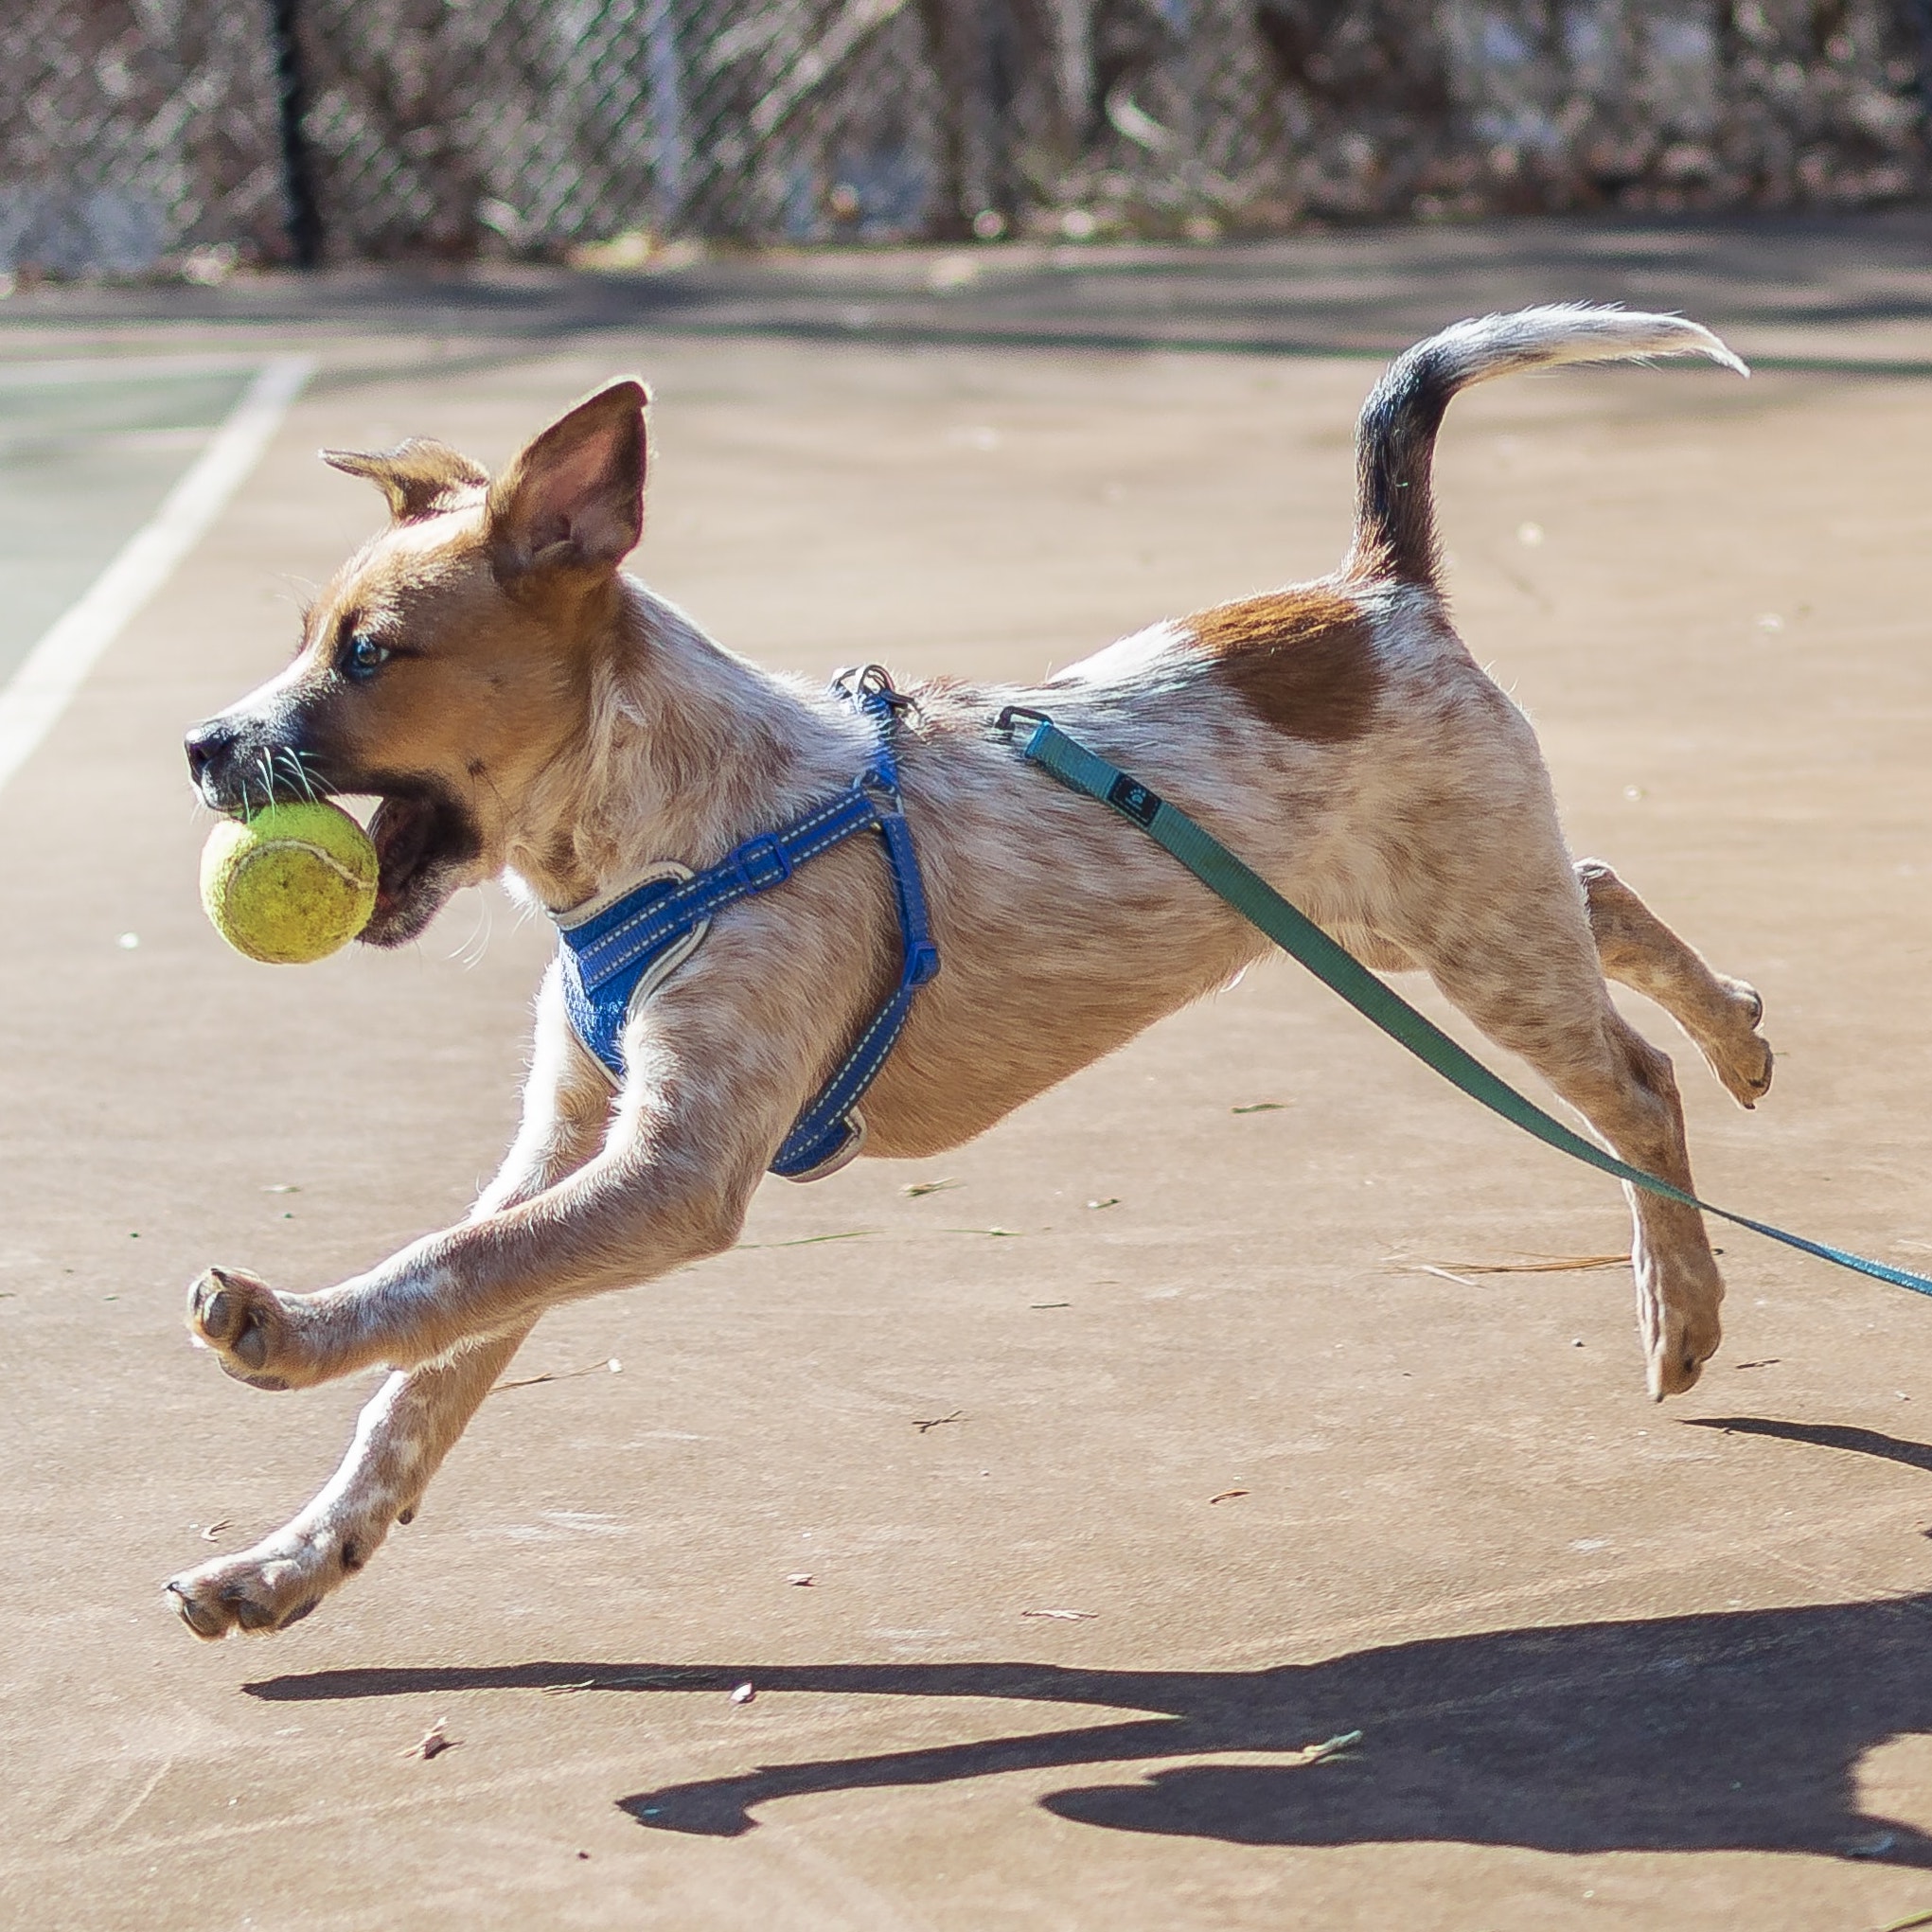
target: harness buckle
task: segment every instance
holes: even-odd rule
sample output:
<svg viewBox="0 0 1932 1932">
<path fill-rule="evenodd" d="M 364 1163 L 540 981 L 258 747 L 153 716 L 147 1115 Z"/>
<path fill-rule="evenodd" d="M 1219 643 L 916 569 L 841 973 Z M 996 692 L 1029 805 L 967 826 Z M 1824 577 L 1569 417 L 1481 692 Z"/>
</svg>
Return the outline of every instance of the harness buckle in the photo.
<svg viewBox="0 0 1932 1932">
<path fill-rule="evenodd" d="M 747 893 L 757 894 L 788 881 L 793 874 L 793 862 L 773 834 L 760 834 L 741 844 L 730 857 L 728 862 Z"/>
<path fill-rule="evenodd" d="M 902 803 L 895 773 L 876 765 L 861 774 L 855 784 L 855 789 L 868 800 L 880 817 L 899 815 Z"/>
<path fill-rule="evenodd" d="M 910 948 L 907 959 L 905 984 L 912 987 L 923 986 L 939 973 L 941 963 L 938 948 L 931 940 L 921 939 Z"/>
</svg>

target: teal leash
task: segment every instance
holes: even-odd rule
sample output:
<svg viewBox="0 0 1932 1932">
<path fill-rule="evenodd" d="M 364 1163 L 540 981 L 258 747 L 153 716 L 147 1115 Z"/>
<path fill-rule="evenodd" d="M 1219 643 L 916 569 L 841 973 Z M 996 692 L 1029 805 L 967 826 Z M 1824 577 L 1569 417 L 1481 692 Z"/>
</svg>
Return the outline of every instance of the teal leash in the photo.
<svg viewBox="0 0 1932 1932">
<path fill-rule="evenodd" d="M 1681 1188 L 1616 1158 L 1554 1118 L 1489 1070 L 1377 978 L 1184 812 L 1063 732 L 1042 714 L 1018 706 L 1001 712 L 997 728 L 1012 739 L 1023 719 L 1033 726 L 1019 749 L 1025 757 L 1070 789 L 1106 805 L 1139 828 L 1357 1011 L 1462 1091 L 1547 1145 L 1631 1186 L 1717 1217 L 1826 1262 L 1919 1294 L 1932 1296 L 1932 1281 L 1703 1201 Z"/>
</svg>

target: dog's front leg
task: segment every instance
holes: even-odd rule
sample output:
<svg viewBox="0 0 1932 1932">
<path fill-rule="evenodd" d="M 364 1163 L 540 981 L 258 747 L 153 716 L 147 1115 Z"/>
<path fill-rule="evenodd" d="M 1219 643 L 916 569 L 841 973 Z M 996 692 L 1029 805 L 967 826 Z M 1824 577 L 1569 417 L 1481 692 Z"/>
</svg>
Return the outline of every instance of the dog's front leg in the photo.
<svg viewBox="0 0 1932 1932">
<path fill-rule="evenodd" d="M 291 1522 L 250 1549 L 199 1567 L 171 1580 L 167 1588 L 176 1608 L 195 1634 L 213 1640 L 235 1627 L 272 1632 L 299 1620 L 368 1561 L 396 1522 L 409 1522 L 428 1483 L 534 1323 L 534 1318 L 473 1341 L 447 1357 L 392 1374 L 362 1412 L 349 1450 L 330 1482 Z M 554 967 L 540 995 L 534 1055 L 519 1133 L 497 1177 L 476 1203 L 471 1219 L 485 1218 L 553 1186 L 594 1156 L 610 1115 L 609 1084 L 571 1036 Z"/>
<path fill-rule="evenodd" d="M 239 1272 L 211 1269 L 190 1290 L 188 1327 L 231 1376 L 275 1390 L 309 1387 L 378 1364 L 408 1369 L 530 1323 L 549 1305 L 646 1282 L 732 1246 L 769 1157 L 813 1085 L 824 1037 L 797 1015 L 812 1011 L 803 988 L 785 1005 L 784 966 L 773 961 L 761 998 L 737 1001 L 710 959 L 706 975 L 657 994 L 626 1049 L 633 1073 L 620 1096 L 597 1156 L 549 1188 L 417 1242 L 362 1276 L 314 1295 L 285 1294 Z"/>
</svg>

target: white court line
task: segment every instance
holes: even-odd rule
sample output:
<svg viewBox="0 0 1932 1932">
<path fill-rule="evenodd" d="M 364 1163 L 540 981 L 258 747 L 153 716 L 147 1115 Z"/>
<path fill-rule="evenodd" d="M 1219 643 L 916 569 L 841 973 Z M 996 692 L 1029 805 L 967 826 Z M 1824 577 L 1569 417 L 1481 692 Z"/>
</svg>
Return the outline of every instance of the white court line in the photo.
<svg viewBox="0 0 1932 1932">
<path fill-rule="evenodd" d="M 263 367 L 263 356 L 258 352 L 222 352 L 116 357 L 102 356 L 57 361 L 0 361 L 0 388 L 36 387 L 55 384 L 251 374 Z"/>
<path fill-rule="evenodd" d="M 195 462 L 172 487 L 151 519 L 130 540 L 79 600 L 41 637 L 0 693 L 0 788 L 5 785 L 44 738 L 102 653 L 200 540 L 259 459 L 285 414 L 315 367 L 313 357 L 294 355 L 267 362 Z"/>
</svg>

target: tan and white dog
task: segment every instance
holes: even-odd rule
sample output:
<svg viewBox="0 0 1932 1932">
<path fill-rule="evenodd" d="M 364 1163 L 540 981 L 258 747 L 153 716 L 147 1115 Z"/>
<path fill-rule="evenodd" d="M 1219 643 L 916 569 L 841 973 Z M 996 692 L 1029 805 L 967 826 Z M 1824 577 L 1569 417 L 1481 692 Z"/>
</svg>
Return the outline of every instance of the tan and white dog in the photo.
<svg viewBox="0 0 1932 1932">
<path fill-rule="evenodd" d="M 1621 1157 L 1689 1188 L 1692 1177 L 1670 1061 L 1618 1017 L 1604 973 L 1659 1001 L 1746 1108 L 1771 1078 L 1756 993 L 1713 972 L 1603 864 L 1570 862 L 1532 728 L 1454 635 L 1438 589 L 1429 461 L 1445 407 L 1458 389 L 1505 370 L 1693 351 L 1743 369 L 1717 339 L 1687 320 L 1553 307 L 1455 326 L 1392 364 L 1362 414 L 1355 545 L 1335 576 L 1153 626 L 1031 689 L 917 686 L 898 743 L 904 795 L 944 963 L 864 1104 L 871 1155 L 921 1158 L 955 1146 L 1173 1010 L 1227 982 L 1267 943 L 1131 825 L 1025 765 L 990 726 L 1002 703 L 1035 706 L 1196 817 L 1376 970 L 1423 969 L 1494 1041 L 1525 1056 Z M 497 876 L 557 913 L 618 892 L 667 859 L 700 869 L 853 782 L 871 748 L 866 723 L 830 695 L 736 658 L 619 567 L 642 534 L 646 393 L 628 380 L 594 395 L 537 436 L 498 478 L 435 442 L 327 460 L 382 487 L 393 523 L 343 567 L 308 617 L 302 650 L 286 671 L 187 737 L 201 798 L 229 812 L 264 771 L 337 793 L 379 796 L 380 901 L 364 940 L 390 947 L 414 939 L 455 889 Z M 638 1284 L 730 1247 L 773 1151 L 897 976 L 900 948 L 887 867 L 871 837 L 854 840 L 718 916 L 699 950 L 629 1014 L 619 1088 L 572 1033 L 555 966 L 541 988 L 522 1130 L 470 1217 L 324 1293 L 289 1295 L 241 1272 L 211 1268 L 190 1290 L 189 1328 L 231 1375 L 286 1391 L 388 1364 L 334 1480 L 281 1532 L 168 1584 L 178 1612 L 199 1636 L 281 1629 L 311 1611 L 412 1515 L 432 1475 L 537 1320 L 558 1303 Z M 1652 1393 L 1687 1390 L 1718 1344 L 1722 1282 L 1696 1213 L 1636 1196 L 1634 1269 Z"/>
</svg>

